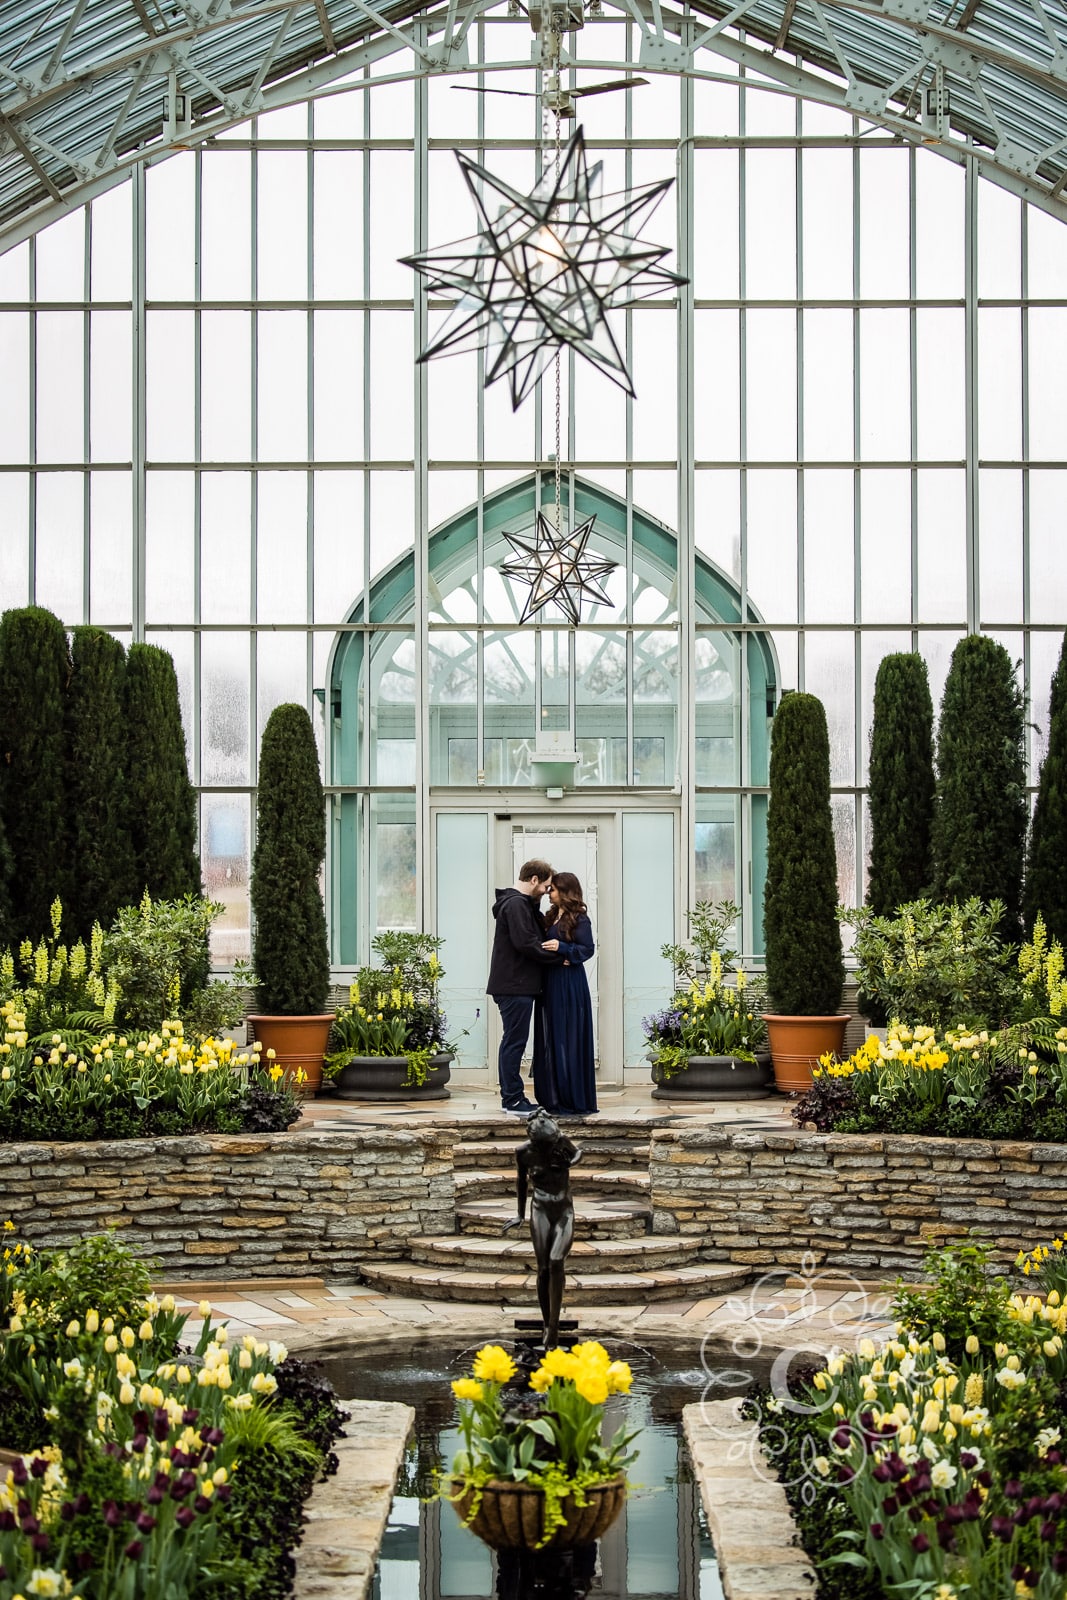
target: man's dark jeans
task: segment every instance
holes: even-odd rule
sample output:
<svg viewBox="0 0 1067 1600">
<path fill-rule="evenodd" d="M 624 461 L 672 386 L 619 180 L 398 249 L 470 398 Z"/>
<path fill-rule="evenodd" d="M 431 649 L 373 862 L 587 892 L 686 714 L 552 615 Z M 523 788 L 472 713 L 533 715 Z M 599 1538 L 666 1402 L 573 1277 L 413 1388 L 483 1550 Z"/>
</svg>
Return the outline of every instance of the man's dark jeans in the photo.
<svg viewBox="0 0 1067 1600">
<path fill-rule="evenodd" d="M 525 1097 L 521 1073 L 521 1061 L 528 1040 L 534 1003 L 533 995 L 502 995 L 493 997 L 501 1013 L 503 1030 L 498 1059 L 498 1072 L 502 1103 L 505 1108 L 521 1104 Z"/>
</svg>

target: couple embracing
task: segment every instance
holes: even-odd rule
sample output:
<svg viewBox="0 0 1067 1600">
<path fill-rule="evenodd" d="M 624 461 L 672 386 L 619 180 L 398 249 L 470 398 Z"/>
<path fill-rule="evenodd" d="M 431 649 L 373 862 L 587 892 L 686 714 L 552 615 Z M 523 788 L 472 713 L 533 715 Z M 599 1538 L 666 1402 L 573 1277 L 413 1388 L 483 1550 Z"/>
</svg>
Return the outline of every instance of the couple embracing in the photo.
<svg viewBox="0 0 1067 1600">
<path fill-rule="evenodd" d="M 492 910 L 496 925 L 487 991 L 500 1010 L 503 1027 L 498 1066 L 503 1111 L 526 1118 L 540 1106 L 554 1115 L 583 1116 L 597 1112 L 591 999 L 584 964 L 594 953 L 593 933 L 578 878 L 570 872 L 554 872 L 546 862 L 535 859 L 524 863 L 512 888 L 498 889 Z M 520 1066 L 529 1036 L 531 1017 L 534 1023 L 533 1077 L 535 1102 L 524 1095 Z M 550 904 L 544 915 L 541 904 L 547 894 Z"/>
</svg>

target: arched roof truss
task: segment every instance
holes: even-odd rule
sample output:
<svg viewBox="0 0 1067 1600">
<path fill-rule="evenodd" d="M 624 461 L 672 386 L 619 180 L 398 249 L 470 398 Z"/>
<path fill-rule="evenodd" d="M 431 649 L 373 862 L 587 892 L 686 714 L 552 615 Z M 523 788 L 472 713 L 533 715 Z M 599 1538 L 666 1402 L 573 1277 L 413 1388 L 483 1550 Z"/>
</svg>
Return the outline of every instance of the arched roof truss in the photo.
<svg viewBox="0 0 1067 1600">
<path fill-rule="evenodd" d="M 388 73 L 388 58 L 399 53 L 398 76 L 469 72 L 468 32 L 493 0 L 446 0 L 440 4 L 375 4 L 362 0 L 0 0 L 0 251 L 118 181 L 130 167 L 196 145 L 258 114 L 325 93 L 369 66 Z M 689 0 L 584 0 L 590 13 L 622 15 L 636 24 L 633 70 L 711 77 L 741 68 L 776 92 L 804 96 L 852 113 L 908 142 L 931 145 L 956 162 L 972 155 L 988 178 L 1067 220 L 1067 12 L 1058 0 Z M 516 29 L 516 60 L 477 67 L 486 72 L 530 66 L 530 35 Z M 547 0 L 564 18 L 583 15 L 582 0 Z M 579 65 L 619 72 L 619 59 L 601 62 L 589 53 L 590 35 Z M 566 31 L 561 60 L 569 65 Z"/>
</svg>

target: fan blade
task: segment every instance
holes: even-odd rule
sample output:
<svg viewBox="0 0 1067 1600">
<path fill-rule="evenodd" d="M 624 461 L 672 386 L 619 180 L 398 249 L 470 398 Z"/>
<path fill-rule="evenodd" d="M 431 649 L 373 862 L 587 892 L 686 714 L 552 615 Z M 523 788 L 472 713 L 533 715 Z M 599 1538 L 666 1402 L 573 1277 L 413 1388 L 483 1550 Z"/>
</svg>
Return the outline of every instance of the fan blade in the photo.
<svg viewBox="0 0 1067 1600">
<path fill-rule="evenodd" d="M 515 91 L 487 86 L 452 85 L 453 89 L 467 92 L 504 94 L 521 97 L 538 98 L 534 93 L 526 91 Z"/>
<path fill-rule="evenodd" d="M 630 79 L 617 80 L 589 86 L 575 88 L 569 92 L 574 96 L 582 96 L 600 94 L 645 85 L 649 81 L 641 77 L 628 78 Z"/>
</svg>

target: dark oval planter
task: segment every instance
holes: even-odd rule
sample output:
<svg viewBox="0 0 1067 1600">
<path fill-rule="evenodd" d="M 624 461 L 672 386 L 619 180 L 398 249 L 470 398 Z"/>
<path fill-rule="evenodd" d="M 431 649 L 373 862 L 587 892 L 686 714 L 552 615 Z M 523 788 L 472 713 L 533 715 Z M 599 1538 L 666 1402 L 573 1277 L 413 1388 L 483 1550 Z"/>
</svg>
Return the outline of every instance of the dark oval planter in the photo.
<svg viewBox="0 0 1067 1600">
<path fill-rule="evenodd" d="M 560 1505 L 564 1521 L 546 1541 L 543 1533 L 544 1490 L 509 1480 L 490 1480 L 479 1492 L 465 1486 L 463 1480 L 452 1479 L 453 1503 L 465 1524 L 490 1547 L 497 1550 L 554 1550 L 596 1542 L 620 1514 L 626 1498 L 627 1482 L 621 1473 L 607 1482 L 588 1486 L 584 1492 L 585 1505 L 579 1506 L 569 1494 Z"/>
<path fill-rule="evenodd" d="M 656 1086 L 652 1091 L 652 1098 L 687 1101 L 728 1100 L 746 1100 L 770 1097 L 775 1087 L 770 1052 L 757 1052 L 756 1062 L 739 1061 L 729 1056 L 689 1057 L 687 1067 L 667 1079 L 657 1062 L 652 1061 L 652 1077 Z"/>
<path fill-rule="evenodd" d="M 335 1092 L 341 1099 L 371 1102 L 444 1099 L 451 1097 L 447 1086 L 450 1076 L 451 1053 L 444 1052 L 432 1057 L 425 1083 L 420 1086 L 404 1084 L 408 1069 L 407 1057 L 353 1057 L 341 1068 L 334 1085 Z"/>
</svg>

